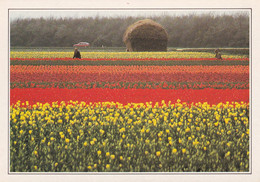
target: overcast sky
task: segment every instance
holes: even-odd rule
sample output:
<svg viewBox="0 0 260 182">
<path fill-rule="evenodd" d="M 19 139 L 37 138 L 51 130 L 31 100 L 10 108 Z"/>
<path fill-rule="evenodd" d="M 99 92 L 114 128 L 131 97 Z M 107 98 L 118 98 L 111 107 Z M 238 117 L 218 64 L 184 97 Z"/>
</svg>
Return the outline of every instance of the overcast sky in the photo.
<svg viewBox="0 0 260 182">
<path fill-rule="evenodd" d="M 97 17 L 95 16 L 104 17 L 116 17 L 139 16 L 145 16 L 143 17 L 158 16 L 166 15 L 173 16 L 179 16 L 191 14 L 198 14 L 198 15 L 202 14 L 223 15 L 223 14 L 230 15 L 234 15 L 244 13 L 242 14 L 246 13 L 249 15 L 250 12 L 249 9 L 189 9 L 191 10 L 185 9 L 176 9 L 172 10 L 9 10 L 9 16 L 11 21 L 20 18 L 20 19 L 29 18 L 41 18 L 39 17 L 48 18 L 52 17 L 55 18 L 70 18 L 93 17 Z"/>
</svg>

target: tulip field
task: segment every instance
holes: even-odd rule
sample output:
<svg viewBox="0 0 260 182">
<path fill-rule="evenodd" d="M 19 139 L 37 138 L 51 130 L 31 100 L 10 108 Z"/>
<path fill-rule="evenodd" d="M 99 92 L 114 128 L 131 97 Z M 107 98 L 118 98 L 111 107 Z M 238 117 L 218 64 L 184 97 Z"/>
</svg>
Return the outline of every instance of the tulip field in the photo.
<svg viewBox="0 0 260 182">
<path fill-rule="evenodd" d="M 17 172 L 249 172 L 250 168 L 249 136 L 250 116 L 249 100 L 250 86 L 250 68 L 248 55 L 224 55 L 222 60 L 215 59 L 214 53 L 200 52 L 81 52 L 82 59 L 72 59 L 74 52 L 39 52 L 27 50 L 27 51 L 10 51 L 10 172 Z"/>
</svg>

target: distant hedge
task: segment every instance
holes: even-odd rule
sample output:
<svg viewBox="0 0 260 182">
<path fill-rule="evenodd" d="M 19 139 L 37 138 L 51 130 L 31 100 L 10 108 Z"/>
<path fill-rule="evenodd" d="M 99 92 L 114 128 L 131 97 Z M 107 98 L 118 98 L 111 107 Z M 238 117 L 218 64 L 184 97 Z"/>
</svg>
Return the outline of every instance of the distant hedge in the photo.
<svg viewBox="0 0 260 182">
<path fill-rule="evenodd" d="M 139 20 L 146 18 L 149 18 L 163 26 L 167 32 L 169 37 L 168 43 L 167 47 L 180 47 L 184 48 L 211 47 L 228 47 L 249 48 L 249 14 L 228 15 L 214 16 L 210 14 L 198 15 L 174 16 L 141 17 L 104 17 L 74 18 L 62 18 L 58 19 L 52 18 L 46 19 L 42 18 L 26 19 L 18 19 L 10 21 L 10 42 L 11 46 L 44 47 L 72 47 L 74 43 L 83 42 L 89 42 L 91 47 L 118 47 L 125 47 L 122 38 L 128 26 Z"/>
</svg>

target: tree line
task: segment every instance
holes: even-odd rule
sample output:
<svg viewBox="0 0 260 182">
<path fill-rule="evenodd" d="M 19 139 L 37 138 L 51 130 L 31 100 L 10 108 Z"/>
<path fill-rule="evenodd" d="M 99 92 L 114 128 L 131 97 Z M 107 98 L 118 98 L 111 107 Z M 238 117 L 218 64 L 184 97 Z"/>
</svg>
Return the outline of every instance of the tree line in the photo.
<svg viewBox="0 0 260 182">
<path fill-rule="evenodd" d="M 10 22 L 10 42 L 11 46 L 42 47 L 70 47 L 74 44 L 80 42 L 89 42 L 91 46 L 96 47 L 104 46 L 107 47 L 123 47 L 125 46 L 122 40 L 123 35 L 128 26 L 135 22 L 145 18 L 143 17 L 100 17 L 79 18 L 37 18 L 17 19 Z M 203 47 L 207 48 L 214 47 L 249 47 L 249 16 L 246 14 L 216 16 L 209 14 L 202 15 L 168 16 L 152 17 L 150 18 L 163 26 L 166 30 L 169 36 L 168 47 L 186 47 L 193 48 Z"/>
</svg>

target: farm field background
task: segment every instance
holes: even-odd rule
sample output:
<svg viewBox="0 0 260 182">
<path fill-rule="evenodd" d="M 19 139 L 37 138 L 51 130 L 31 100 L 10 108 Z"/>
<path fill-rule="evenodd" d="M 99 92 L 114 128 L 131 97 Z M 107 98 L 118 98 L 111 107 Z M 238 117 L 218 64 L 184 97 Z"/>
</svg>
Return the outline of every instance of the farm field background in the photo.
<svg viewBox="0 0 260 182">
<path fill-rule="evenodd" d="M 72 59 L 73 52 L 58 50 L 53 51 L 22 49 L 24 50 L 11 50 L 10 55 L 10 161 L 11 172 L 18 172 L 35 171 L 42 172 L 182 172 L 249 172 L 249 59 L 247 54 L 222 54 L 223 60 L 216 60 L 213 53 L 205 52 L 174 51 L 168 52 L 81 52 L 82 59 Z"/>
</svg>

